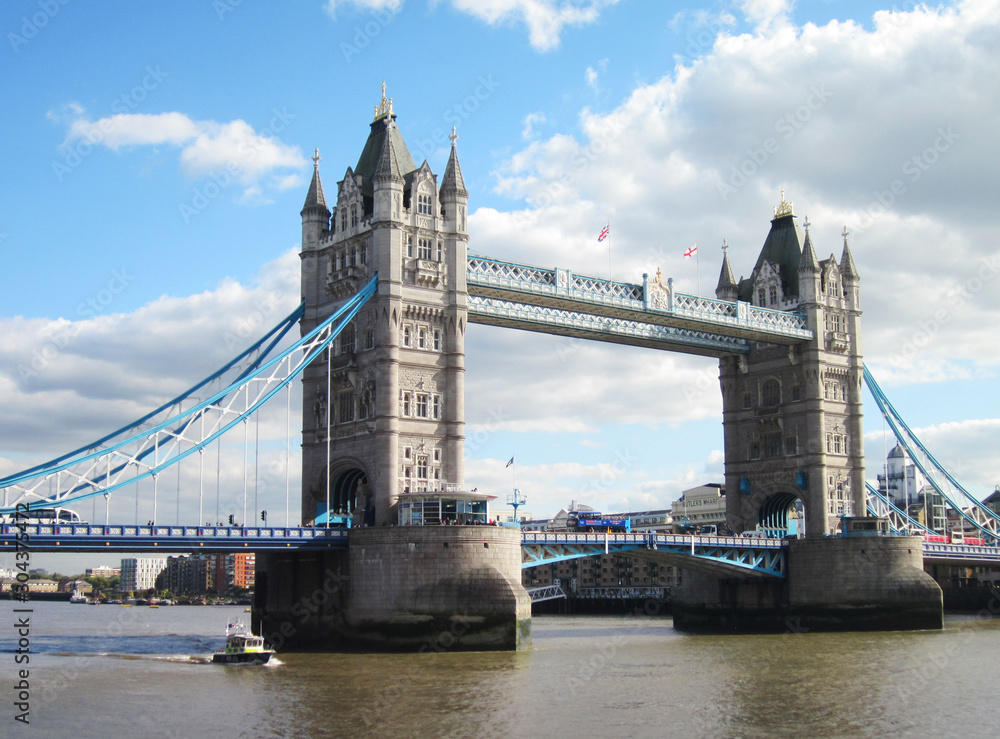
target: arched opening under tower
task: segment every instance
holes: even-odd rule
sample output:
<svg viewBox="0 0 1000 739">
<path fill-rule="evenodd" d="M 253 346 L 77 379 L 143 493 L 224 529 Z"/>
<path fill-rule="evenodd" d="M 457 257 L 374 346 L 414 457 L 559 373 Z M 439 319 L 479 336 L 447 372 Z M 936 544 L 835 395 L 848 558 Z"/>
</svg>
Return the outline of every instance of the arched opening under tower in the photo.
<svg viewBox="0 0 1000 739">
<path fill-rule="evenodd" d="M 362 468 L 352 467 L 332 471 L 329 493 L 330 520 L 343 523 L 343 517 L 349 517 L 354 525 L 363 524 L 370 525 L 374 523 L 374 503 L 368 484 L 367 474 Z M 324 479 L 321 483 L 317 510 L 316 523 L 321 524 L 328 520 L 324 512 L 326 505 L 326 482 Z"/>
<path fill-rule="evenodd" d="M 770 496 L 761 504 L 757 515 L 758 530 L 766 531 L 769 536 L 780 538 L 788 535 L 805 536 L 805 511 L 803 502 L 798 496 L 792 493 L 782 492 Z"/>
</svg>

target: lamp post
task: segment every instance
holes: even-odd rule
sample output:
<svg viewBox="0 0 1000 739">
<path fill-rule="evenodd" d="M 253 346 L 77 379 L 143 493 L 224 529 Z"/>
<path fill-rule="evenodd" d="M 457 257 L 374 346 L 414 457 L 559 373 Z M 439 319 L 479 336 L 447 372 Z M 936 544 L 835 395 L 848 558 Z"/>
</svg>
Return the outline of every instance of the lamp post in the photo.
<svg viewBox="0 0 1000 739">
<path fill-rule="evenodd" d="M 513 507 L 514 511 L 513 517 L 515 526 L 520 528 L 520 523 L 517 516 L 517 511 L 518 507 L 526 503 L 526 498 L 517 488 L 512 494 L 507 496 L 507 504 Z"/>
</svg>

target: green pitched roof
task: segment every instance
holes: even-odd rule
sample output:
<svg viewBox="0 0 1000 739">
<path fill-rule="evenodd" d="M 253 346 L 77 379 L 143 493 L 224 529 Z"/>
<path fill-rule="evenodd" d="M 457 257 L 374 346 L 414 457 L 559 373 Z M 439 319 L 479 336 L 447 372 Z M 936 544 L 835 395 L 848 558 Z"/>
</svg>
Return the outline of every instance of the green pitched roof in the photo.
<svg viewBox="0 0 1000 739">
<path fill-rule="evenodd" d="M 395 115 L 385 115 L 373 121 L 370 125 L 370 133 L 356 166 L 354 170 L 355 175 L 363 175 L 361 190 L 366 195 L 373 195 L 372 179 L 375 175 L 387 136 L 392 142 L 392 152 L 395 156 L 395 161 L 399 169 L 399 174 L 404 176 L 417 169 L 398 128 L 395 124 Z"/>
<path fill-rule="evenodd" d="M 766 260 L 777 265 L 782 279 L 782 290 L 785 296 L 799 296 L 798 268 L 802 257 L 803 237 L 793 215 L 790 211 L 774 217 L 771 222 L 771 228 L 749 279 L 741 280 L 739 299 L 752 303 L 753 281 Z"/>
</svg>

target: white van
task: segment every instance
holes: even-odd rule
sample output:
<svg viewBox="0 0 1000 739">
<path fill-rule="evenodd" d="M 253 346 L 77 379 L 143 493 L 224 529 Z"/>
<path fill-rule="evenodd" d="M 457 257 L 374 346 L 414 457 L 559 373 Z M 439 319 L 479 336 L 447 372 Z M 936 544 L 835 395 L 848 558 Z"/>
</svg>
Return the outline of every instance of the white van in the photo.
<svg viewBox="0 0 1000 739">
<path fill-rule="evenodd" d="M 742 535 L 743 537 L 754 538 L 768 538 L 766 531 L 760 530 L 749 530 L 743 532 Z"/>
</svg>

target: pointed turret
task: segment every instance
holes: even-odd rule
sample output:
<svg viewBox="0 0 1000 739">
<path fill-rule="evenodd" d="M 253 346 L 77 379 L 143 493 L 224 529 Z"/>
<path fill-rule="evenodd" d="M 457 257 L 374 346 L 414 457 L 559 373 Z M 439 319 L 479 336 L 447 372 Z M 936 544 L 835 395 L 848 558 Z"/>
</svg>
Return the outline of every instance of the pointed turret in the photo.
<svg viewBox="0 0 1000 739">
<path fill-rule="evenodd" d="M 841 273 L 845 281 L 850 280 L 858 281 L 859 277 L 849 248 L 848 241 L 849 232 L 845 226 L 842 235 L 844 239 L 842 257 L 840 263 L 841 269 Z"/>
<path fill-rule="evenodd" d="M 327 205 L 319 173 L 319 163 L 320 159 L 317 148 L 312 158 L 314 163 L 314 172 L 303 208 L 300 213 L 302 220 L 302 239 L 301 244 L 303 251 L 317 248 L 323 233 L 329 228 L 330 217 L 331 213 Z"/>
<path fill-rule="evenodd" d="M 738 285 L 735 279 L 728 257 L 728 242 L 724 240 L 722 248 L 724 253 L 724 257 L 716 292 L 716 296 L 721 300 L 736 300 L 738 296 Z"/>
<path fill-rule="evenodd" d="M 468 196 L 457 155 L 457 142 L 458 138 L 454 125 L 450 137 L 451 143 L 451 151 L 439 192 L 439 199 L 444 219 L 444 230 L 450 233 L 464 235 L 467 230 L 466 215 L 468 200 Z"/>
<path fill-rule="evenodd" d="M 312 178 L 302 211 L 303 213 L 310 209 L 315 208 L 329 212 L 322 185 L 319 170 L 319 162 L 321 159 L 318 154 L 318 148 L 316 148 L 313 158 L 314 164 L 314 170 Z"/>
<path fill-rule="evenodd" d="M 382 148 L 373 173 L 371 178 L 373 182 L 386 179 L 402 182 L 403 178 L 396 153 L 393 137 L 388 135 L 383 138 Z M 387 118 L 386 123 L 387 127 L 395 124 Z"/>
<path fill-rule="evenodd" d="M 452 133 L 449 137 L 451 141 L 451 151 L 443 178 L 442 184 L 440 189 L 441 193 L 448 192 L 456 192 L 467 197 L 468 193 L 465 187 L 464 180 L 459 163 L 457 155 L 457 137 L 455 128 L 453 125 Z"/>
<path fill-rule="evenodd" d="M 799 262 L 798 271 L 801 273 L 808 273 L 812 274 L 820 271 L 818 259 L 812 242 L 809 230 L 810 223 L 807 216 L 804 223 L 805 229 L 805 239 L 801 257 Z"/>
</svg>

